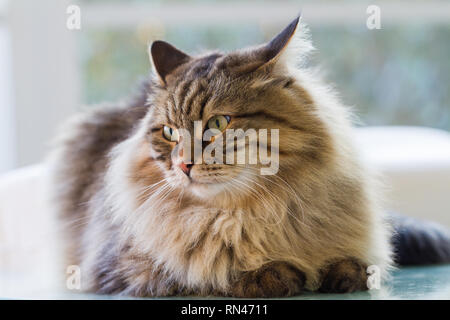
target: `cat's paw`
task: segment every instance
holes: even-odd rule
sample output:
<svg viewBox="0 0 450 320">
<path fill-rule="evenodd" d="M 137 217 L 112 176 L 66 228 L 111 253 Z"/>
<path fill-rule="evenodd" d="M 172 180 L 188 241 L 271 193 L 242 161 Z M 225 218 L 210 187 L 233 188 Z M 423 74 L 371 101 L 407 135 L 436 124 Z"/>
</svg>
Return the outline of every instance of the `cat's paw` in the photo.
<svg viewBox="0 0 450 320">
<path fill-rule="evenodd" d="M 238 281 L 234 283 L 231 289 L 231 296 L 245 298 L 258 298 L 285 297 L 300 294 L 304 287 L 306 279 L 305 274 L 288 263 L 282 262 L 273 262 L 265 265 L 257 270 L 243 273 Z"/>
<path fill-rule="evenodd" d="M 348 293 L 358 291 L 363 291 L 367 290 L 367 278 L 366 267 L 358 261 L 354 259 L 345 259 L 332 263 L 322 270 L 322 282 L 319 291 L 323 293 Z"/>
</svg>

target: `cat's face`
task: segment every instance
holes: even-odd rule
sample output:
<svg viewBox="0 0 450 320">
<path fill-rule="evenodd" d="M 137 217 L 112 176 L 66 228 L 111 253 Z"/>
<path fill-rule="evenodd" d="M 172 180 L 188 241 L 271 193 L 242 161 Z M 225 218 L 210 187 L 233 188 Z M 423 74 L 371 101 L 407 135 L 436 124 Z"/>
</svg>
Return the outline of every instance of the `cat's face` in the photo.
<svg viewBox="0 0 450 320">
<path fill-rule="evenodd" d="M 270 133 L 270 129 L 279 129 L 285 125 L 280 121 L 279 114 L 275 115 L 270 105 L 288 103 L 287 92 L 288 88 L 284 86 L 290 82 L 290 78 L 282 79 L 274 86 L 264 91 L 257 87 L 251 88 L 256 80 L 250 76 L 238 77 L 230 75 L 222 70 L 231 57 L 214 54 L 190 62 L 180 69 L 176 79 L 157 91 L 152 98 L 154 110 L 148 124 L 149 132 L 148 136 L 152 156 L 158 164 L 170 184 L 187 188 L 198 196 L 210 196 L 219 192 L 249 185 L 261 173 L 257 170 L 262 166 L 257 154 L 250 153 L 249 140 L 245 141 L 245 161 L 237 164 L 238 143 L 227 138 L 226 133 L 240 128 L 245 132 L 252 130 L 259 132 L 262 128 Z M 204 141 L 210 132 L 217 144 L 220 137 L 222 141 L 222 156 L 213 152 L 209 153 L 207 147 L 212 147 L 211 141 Z M 256 156 L 256 161 L 250 162 L 250 156 Z M 271 146 L 269 140 L 268 149 L 269 155 Z M 234 153 L 231 162 L 230 153 Z M 214 157 L 216 161 L 207 161 Z M 196 155 L 195 146 L 199 150 Z M 185 154 L 190 152 L 190 157 Z"/>
<path fill-rule="evenodd" d="M 271 175 L 289 175 L 288 171 L 300 161 L 302 148 L 307 147 L 318 125 L 309 96 L 288 73 L 275 72 L 278 56 L 292 36 L 297 24 L 291 25 L 267 45 L 250 50 L 225 54 L 215 53 L 200 57 L 190 57 L 163 42 L 158 42 L 152 46 L 152 58 L 159 77 L 155 80 L 149 100 L 150 110 L 145 125 L 146 129 L 145 142 L 149 151 L 148 166 L 156 166 L 171 187 L 185 190 L 201 198 L 210 198 L 222 192 L 238 195 L 251 193 L 255 185 L 264 186 L 271 180 Z M 240 143 L 229 135 L 232 129 L 240 138 Z M 262 174 L 261 168 L 270 168 L 272 172 Z M 239 159 L 239 152 L 243 151 L 244 157 Z M 242 130 L 246 138 L 235 130 Z M 141 165 L 141 171 L 150 170 Z"/>
</svg>

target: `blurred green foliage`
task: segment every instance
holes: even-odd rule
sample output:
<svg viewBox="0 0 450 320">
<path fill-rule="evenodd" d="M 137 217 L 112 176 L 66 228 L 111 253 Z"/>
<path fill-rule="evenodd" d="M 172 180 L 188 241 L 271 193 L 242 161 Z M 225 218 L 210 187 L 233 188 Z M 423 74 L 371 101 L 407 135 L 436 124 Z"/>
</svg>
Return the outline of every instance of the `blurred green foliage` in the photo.
<svg viewBox="0 0 450 320">
<path fill-rule="evenodd" d="M 333 26 L 313 27 L 311 31 L 313 42 L 317 50 L 312 62 L 321 65 L 326 74 L 326 79 L 337 88 L 344 103 L 354 107 L 363 124 L 374 125 L 401 124 L 406 125 L 423 125 L 450 130 L 450 33 L 450 25 L 402 25 L 395 27 L 384 27 L 380 30 L 369 30 L 363 26 L 359 27 Z M 133 29 L 105 30 L 100 29 L 84 31 L 80 37 L 81 62 L 83 79 L 83 99 L 85 103 L 95 103 L 107 100 L 114 100 L 125 96 L 132 90 L 139 78 L 148 74 L 150 67 L 147 55 L 147 44 L 152 40 L 163 39 L 190 53 L 213 49 L 230 50 L 263 42 L 280 30 L 283 26 L 273 26 L 268 29 L 257 25 L 221 25 L 165 26 L 154 24 Z"/>
</svg>

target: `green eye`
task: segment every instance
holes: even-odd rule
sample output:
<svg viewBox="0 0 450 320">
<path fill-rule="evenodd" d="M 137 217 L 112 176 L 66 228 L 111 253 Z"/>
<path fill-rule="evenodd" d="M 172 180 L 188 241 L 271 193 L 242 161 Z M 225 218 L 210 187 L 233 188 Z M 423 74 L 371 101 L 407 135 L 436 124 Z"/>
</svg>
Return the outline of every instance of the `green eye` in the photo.
<svg viewBox="0 0 450 320">
<path fill-rule="evenodd" d="M 167 126 L 164 126 L 163 129 L 163 134 L 164 138 L 170 141 L 178 141 L 179 139 L 178 130 L 172 128 Z"/>
<path fill-rule="evenodd" d="M 229 116 L 217 115 L 219 116 L 215 116 L 209 119 L 207 125 L 208 129 L 216 129 L 220 131 L 224 131 L 231 119 Z"/>
</svg>

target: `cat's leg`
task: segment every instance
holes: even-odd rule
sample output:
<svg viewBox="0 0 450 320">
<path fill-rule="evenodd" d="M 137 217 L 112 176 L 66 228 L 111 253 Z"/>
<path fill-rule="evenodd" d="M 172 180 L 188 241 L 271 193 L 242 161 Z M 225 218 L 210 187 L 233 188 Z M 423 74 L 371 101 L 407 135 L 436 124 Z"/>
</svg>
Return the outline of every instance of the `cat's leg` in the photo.
<svg viewBox="0 0 450 320">
<path fill-rule="evenodd" d="M 174 280 L 169 278 L 165 272 L 160 268 L 155 267 L 152 261 L 148 258 L 135 255 L 126 251 L 120 256 L 109 256 L 110 259 L 100 260 L 94 273 L 92 279 L 92 288 L 90 291 L 101 294 L 116 295 L 123 295 L 139 297 L 150 297 L 182 295 L 190 294 L 185 287 L 180 285 Z M 102 258 L 107 258 L 105 254 Z"/>
<path fill-rule="evenodd" d="M 146 270 L 138 273 L 131 273 L 125 277 L 115 271 L 98 279 L 95 287 L 91 291 L 99 294 L 114 295 L 122 295 L 138 297 L 150 297 L 184 295 L 188 294 L 184 288 L 179 286 L 176 282 L 165 280 L 152 270 Z"/>
<path fill-rule="evenodd" d="M 344 259 L 331 263 L 321 270 L 322 276 L 322 282 L 319 291 L 325 293 L 348 293 L 358 291 L 363 291 L 367 290 L 367 279 L 366 266 L 355 259 Z"/>
<path fill-rule="evenodd" d="M 230 287 L 230 295 L 234 297 L 253 298 L 263 297 L 267 298 L 272 297 L 285 297 L 295 295 L 301 293 L 304 287 L 306 280 L 305 274 L 291 265 L 285 262 L 271 262 L 254 271 L 244 272 L 236 282 Z"/>
</svg>

